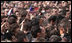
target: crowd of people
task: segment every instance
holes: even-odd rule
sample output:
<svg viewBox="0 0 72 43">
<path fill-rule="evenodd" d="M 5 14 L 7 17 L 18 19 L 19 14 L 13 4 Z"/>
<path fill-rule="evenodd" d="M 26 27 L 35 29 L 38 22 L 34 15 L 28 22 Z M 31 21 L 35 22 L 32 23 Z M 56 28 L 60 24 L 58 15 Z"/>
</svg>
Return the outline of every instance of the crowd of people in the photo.
<svg viewBox="0 0 72 43">
<path fill-rule="evenodd" d="M 71 42 L 71 1 L 1 1 L 1 42 Z"/>
</svg>

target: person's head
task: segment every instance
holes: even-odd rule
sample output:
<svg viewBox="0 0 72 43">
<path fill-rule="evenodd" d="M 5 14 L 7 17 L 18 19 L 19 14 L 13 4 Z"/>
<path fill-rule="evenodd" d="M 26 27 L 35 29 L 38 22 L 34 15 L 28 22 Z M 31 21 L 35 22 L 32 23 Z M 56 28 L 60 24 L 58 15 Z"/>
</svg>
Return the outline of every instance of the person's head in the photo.
<svg viewBox="0 0 72 43">
<path fill-rule="evenodd" d="M 45 8 L 42 8 L 41 13 L 45 13 Z"/>
<path fill-rule="evenodd" d="M 71 1 L 68 1 L 68 4 L 71 4 Z"/>
<path fill-rule="evenodd" d="M 42 25 L 43 21 L 43 19 L 40 19 L 39 21 L 39 25 Z"/>
<path fill-rule="evenodd" d="M 18 9 L 18 8 L 14 7 L 13 9 L 13 13 L 14 13 L 19 10 Z"/>
<path fill-rule="evenodd" d="M 10 25 L 11 24 L 16 23 L 17 17 L 14 15 L 12 15 L 8 17 L 8 21 Z"/>
<path fill-rule="evenodd" d="M 31 31 L 31 24 L 30 20 L 26 20 L 23 26 L 24 26 L 23 30 L 26 31 Z"/>
<path fill-rule="evenodd" d="M 36 7 L 38 4 L 35 2 L 33 6 Z"/>
<path fill-rule="evenodd" d="M 37 24 L 36 26 L 32 26 L 31 31 L 34 38 L 39 37 L 40 37 L 41 30 Z M 36 27 L 37 27 L 37 28 L 36 29 Z"/>
<path fill-rule="evenodd" d="M 17 38 L 14 36 L 12 36 L 12 42 L 17 42 Z"/>
<path fill-rule="evenodd" d="M 6 15 L 4 14 L 4 10 L 1 11 L 1 16 L 2 16 Z"/>
<path fill-rule="evenodd" d="M 13 8 L 14 6 L 13 1 L 11 4 L 10 2 L 10 7 Z"/>
<path fill-rule="evenodd" d="M 54 29 L 50 31 L 49 29 L 50 33 L 50 37 L 52 35 L 59 35 L 59 31 L 57 30 L 55 30 L 55 27 Z"/>
<path fill-rule="evenodd" d="M 22 8 L 19 12 L 21 16 L 22 17 L 26 17 L 27 13 L 28 12 L 23 9 Z"/>
<path fill-rule="evenodd" d="M 21 2 L 19 2 L 18 5 L 19 8 L 24 8 L 24 4 Z"/>
<path fill-rule="evenodd" d="M 65 32 L 64 27 L 61 26 L 60 29 L 60 34 L 64 34 Z"/>
<path fill-rule="evenodd" d="M 68 3 L 67 1 L 62 1 L 62 6 L 65 7 L 69 4 Z"/>
<path fill-rule="evenodd" d="M 28 8 L 28 4 L 27 6 L 26 4 L 24 8 Z"/>
<path fill-rule="evenodd" d="M 17 40 L 17 42 L 28 42 L 27 38 L 23 31 L 19 31 L 16 36 Z"/>
<path fill-rule="evenodd" d="M 56 8 L 55 7 L 52 11 L 53 15 L 57 15 L 58 13 L 58 9 Z"/>
<path fill-rule="evenodd" d="M 56 20 L 57 17 L 56 16 L 52 16 L 48 19 L 49 23 L 54 24 Z"/>
<path fill-rule="evenodd" d="M 1 27 L 2 28 L 1 31 L 5 33 L 8 29 L 9 27 L 6 16 L 2 16 L 1 19 L 1 25 L 3 25 L 4 24 L 4 25 L 5 26 Z M 6 23 L 5 25 L 4 23 L 5 23 Z"/>
<path fill-rule="evenodd" d="M 41 5 L 42 2 L 39 2 L 38 5 Z"/>
<path fill-rule="evenodd" d="M 49 4 L 50 7 L 53 7 L 54 4 L 51 2 Z"/>
<path fill-rule="evenodd" d="M 13 35 L 17 35 L 16 34 L 19 30 L 20 29 L 18 24 L 16 23 L 12 24 L 11 24 L 9 29 L 9 33 L 10 31 Z"/>
<path fill-rule="evenodd" d="M 4 24 L 2 23 L 7 22 L 7 16 L 1 16 L 1 23 Z"/>
<path fill-rule="evenodd" d="M 46 39 L 41 37 L 39 38 L 34 42 L 46 42 Z"/>
<path fill-rule="evenodd" d="M 70 12 L 66 12 L 66 16 L 64 17 L 69 18 Z"/>
<path fill-rule="evenodd" d="M 57 42 L 61 41 L 61 37 L 60 37 L 56 35 L 52 35 L 49 39 L 49 42 Z"/>
<path fill-rule="evenodd" d="M 6 12 L 3 14 L 7 15 L 7 14 L 9 10 L 10 9 L 7 9 L 3 10 Z"/>
<path fill-rule="evenodd" d="M 69 21 L 63 19 L 59 24 L 58 29 L 60 30 L 60 34 L 67 33 L 68 33 L 68 30 L 71 29 L 71 25 Z"/>
<path fill-rule="evenodd" d="M 17 11 L 16 10 L 15 15 L 18 17 L 20 17 L 20 13 Z"/>
</svg>

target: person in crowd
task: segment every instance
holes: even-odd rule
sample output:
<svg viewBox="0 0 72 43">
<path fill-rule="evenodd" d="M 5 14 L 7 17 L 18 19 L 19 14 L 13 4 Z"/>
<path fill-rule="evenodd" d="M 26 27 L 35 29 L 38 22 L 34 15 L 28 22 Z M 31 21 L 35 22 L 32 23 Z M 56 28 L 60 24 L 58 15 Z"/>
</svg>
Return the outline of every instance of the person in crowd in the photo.
<svg viewBox="0 0 72 43">
<path fill-rule="evenodd" d="M 1 42 L 71 42 L 71 1 L 1 1 Z"/>
</svg>

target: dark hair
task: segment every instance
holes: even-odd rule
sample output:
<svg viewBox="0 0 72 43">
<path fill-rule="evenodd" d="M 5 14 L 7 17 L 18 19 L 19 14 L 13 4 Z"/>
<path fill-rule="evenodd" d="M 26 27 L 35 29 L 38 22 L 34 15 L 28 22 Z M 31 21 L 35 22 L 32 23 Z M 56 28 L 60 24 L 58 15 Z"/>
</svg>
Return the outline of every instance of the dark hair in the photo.
<svg viewBox="0 0 72 43">
<path fill-rule="evenodd" d="M 14 15 L 12 15 L 8 17 L 8 21 L 10 25 L 11 24 L 16 23 L 17 17 Z"/>
<path fill-rule="evenodd" d="M 27 14 L 27 11 L 26 11 L 22 9 L 19 11 L 21 17 L 19 21 L 21 21 L 18 23 L 21 23 L 25 18 Z"/>
<path fill-rule="evenodd" d="M 29 21 L 27 22 L 25 22 L 24 25 L 24 30 L 29 31 L 31 30 L 31 22 Z"/>
<path fill-rule="evenodd" d="M 39 19 L 35 18 L 33 18 L 31 22 L 32 24 L 32 26 L 37 25 L 39 25 Z"/>
<path fill-rule="evenodd" d="M 58 30 L 53 29 L 53 30 L 50 31 L 50 35 L 59 35 L 59 34 Z"/>
<path fill-rule="evenodd" d="M 7 18 L 7 16 L 1 16 L 1 23 L 2 21 L 3 18 Z M 4 20 L 5 23 L 7 20 Z"/>
<path fill-rule="evenodd" d="M 32 26 L 31 31 L 34 38 L 38 37 L 37 36 L 37 33 L 40 33 L 41 31 L 41 30 L 38 25 L 34 25 L 36 26 Z"/>
<path fill-rule="evenodd" d="M 23 10 L 25 9 L 20 9 L 19 14 L 20 12 L 21 17 L 25 17 L 27 15 L 27 11 Z"/>
<path fill-rule="evenodd" d="M 15 24 L 11 24 L 10 27 L 9 32 L 10 32 L 14 35 L 16 31 L 17 28 L 18 30 L 19 26 L 17 23 L 13 23 Z"/>
<path fill-rule="evenodd" d="M 17 31 L 16 39 L 17 37 L 17 42 L 23 42 L 25 40 L 23 39 L 27 37 L 26 36 L 23 31 L 19 31 L 18 33 Z"/>
<path fill-rule="evenodd" d="M 17 19 L 17 16 L 15 15 L 12 15 L 8 16 L 8 18 L 12 17 L 16 19 Z"/>
<path fill-rule="evenodd" d="M 50 23 L 52 19 L 54 23 L 55 22 L 57 17 L 55 16 L 51 16 L 48 20 Z"/>
<path fill-rule="evenodd" d="M 27 19 L 25 19 L 24 25 L 22 26 L 24 26 L 23 30 L 30 31 L 31 29 L 31 25 L 32 27 L 31 22 L 31 20 Z"/>
<path fill-rule="evenodd" d="M 49 39 L 50 42 L 57 42 L 61 41 L 61 37 L 60 37 L 56 35 L 52 35 Z"/>
<path fill-rule="evenodd" d="M 37 39 L 36 42 L 46 42 L 46 39 L 41 37 Z"/>
<path fill-rule="evenodd" d="M 63 18 L 65 19 L 62 19 L 58 25 L 58 29 L 60 29 L 60 27 L 63 27 L 66 33 L 68 27 L 69 30 L 71 27 L 71 25 L 69 21 L 66 20 L 68 19 Z"/>
</svg>

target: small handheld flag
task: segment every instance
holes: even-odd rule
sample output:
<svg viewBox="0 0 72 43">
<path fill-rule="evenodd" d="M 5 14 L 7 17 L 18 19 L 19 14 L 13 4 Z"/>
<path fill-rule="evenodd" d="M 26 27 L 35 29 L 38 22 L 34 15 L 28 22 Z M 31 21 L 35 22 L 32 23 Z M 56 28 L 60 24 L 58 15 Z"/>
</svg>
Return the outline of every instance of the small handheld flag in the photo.
<svg viewBox="0 0 72 43">
<path fill-rule="evenodd" d="M 31 10 L 29 11 L 33 11 L 34 9 L 34 7 L 33 9 L 31 5 L 29 9 Z"/>
<path fill-rule="evenodd" d="M 37 11 L 37 10 L 40 8 L 36 7 L 33 9 Z"/>
<path fill-rule="evenodd" d="M 10 15 L 13 13 L 13 9 L 11 8 L 8 13 L 7 15 L 9 16 Z"/>
</svg>

